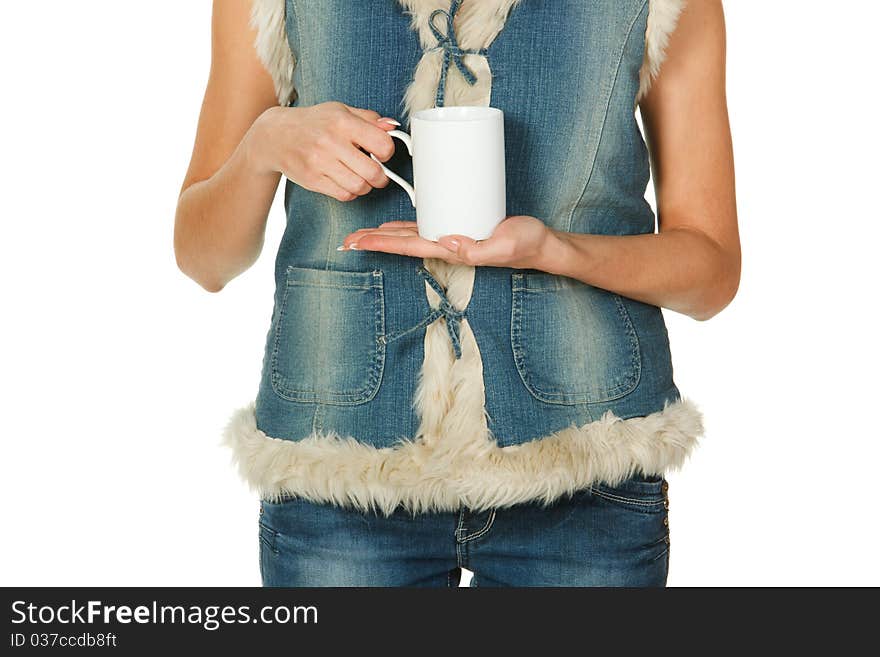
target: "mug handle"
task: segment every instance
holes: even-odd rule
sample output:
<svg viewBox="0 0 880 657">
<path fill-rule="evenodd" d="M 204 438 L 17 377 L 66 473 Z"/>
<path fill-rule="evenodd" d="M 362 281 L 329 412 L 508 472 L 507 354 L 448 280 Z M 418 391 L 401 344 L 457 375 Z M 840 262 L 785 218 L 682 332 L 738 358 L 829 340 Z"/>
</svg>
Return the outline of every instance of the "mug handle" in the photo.
<svg viewBox="0 0 880 657">
<path fill-rule="evenodd" d="M 377 162 L 388 177 L 402 187 L 408 194 L 414 208 L 416 204 L 414 187 L 406 180 L 386 167 L 376 156 L 371 153 L 370 157 Z M 412 155 L 412 141 L 410 135 L 400 130 L 392 130 L 385 133 L 391 136 L 400 139 L 406 146 L 411 157 Z"/>
</svg>

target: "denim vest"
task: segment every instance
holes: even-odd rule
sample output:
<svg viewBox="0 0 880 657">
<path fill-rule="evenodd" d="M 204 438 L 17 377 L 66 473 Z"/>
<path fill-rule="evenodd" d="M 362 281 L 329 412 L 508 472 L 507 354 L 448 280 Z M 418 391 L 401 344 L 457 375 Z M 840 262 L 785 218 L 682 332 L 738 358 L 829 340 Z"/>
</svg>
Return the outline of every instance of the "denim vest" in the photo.
<svg viewBox="0 0 880 657">
<path fill-rule="evenodd" d="M 635 472 L 658 473 L 680 465 L 702 431 L 700 412 L 675 386 L 667 332 L 661 308 L 568 278 L 530 269 L 452 265 L 435 260 L 366 251 L 336 251 L 346 234 L 391 220 L 415 218 L 407 194 L 393 185 L 345 203 L 286 181 L 287 226 L 276 256 L 274 305 L 268 324 L 261 379 L 255 403 L 237 413 L 225 432 L 245 476 L 264 497 L 304 496 L 316 500 L 390 511 L 400 505 L 417 510 L 501 506 L 539 498 L 550 499 L 600 480 L 612 483 Z M 279 9 L 292 63 L 286 105 L 303 107 L 334 100 L 406 121 L 415 110 L 442 104 L 490 104 L 505 111 L 507 214 L 536 216 L 556 230 L 607 235 L 654 233 L 655 216 L 644 196 L 650 173 L 648 153 L 633 111 L 660 63 L 648 59 L 654 44 L 645 43 L 671 9 L 676 18 L 679 0 L 364 0 L 286 0 Z M 411 179 L 411 159 L 400 147 L 387 165 Z M 257 13 L 265 1 L 255 4 L 255 25 L 265 25 L 266 15 Z"/>
</svg>

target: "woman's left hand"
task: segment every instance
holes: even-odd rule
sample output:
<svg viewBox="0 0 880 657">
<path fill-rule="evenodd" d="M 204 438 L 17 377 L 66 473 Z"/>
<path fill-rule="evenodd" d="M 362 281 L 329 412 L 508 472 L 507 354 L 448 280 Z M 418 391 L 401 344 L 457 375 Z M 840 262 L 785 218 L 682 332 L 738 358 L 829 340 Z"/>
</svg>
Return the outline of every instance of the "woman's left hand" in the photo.
<svg viewBox="0 0 880 657">
<path fill-rule="evenodd" d="M 419 237 L 415 221 L 393 221 L 384 223 L 376 228 L 361 229 L 347 236 L 338 250 L 361 250 L 378 251 L 425 258 L 438 258 L 452 263 L 476 266 L 490 266 L 543 269 L 553 244 L 558 242 L 556 234 L 539 219 L 528 216 L 509 216 L 499 224 L 490 238 L 478 241 L 464 236 L 452 234 L 443 236 L 436 242 Z"/>
</svg>

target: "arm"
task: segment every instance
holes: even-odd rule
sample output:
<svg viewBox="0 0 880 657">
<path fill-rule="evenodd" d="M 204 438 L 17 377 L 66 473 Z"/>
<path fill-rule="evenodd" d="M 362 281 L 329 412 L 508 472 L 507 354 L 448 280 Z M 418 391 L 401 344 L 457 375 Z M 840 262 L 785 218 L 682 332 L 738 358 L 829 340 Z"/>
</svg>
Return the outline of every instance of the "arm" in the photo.
<svg viewBox="0 0 880 657">
<path fill-rule="evenodd" d="M 550 229 L 538 219 L 523 216 L 507 217 L 488 240 L 475 241 L 462 236 L 443 236 L 437 244 L 420 239 L 412 222 L 389 222 L 376 229 L 360 230 L 346 237 L 342 247 L 393 252 L 422 257 L 436 257 L 463 264 L 537 269 L 569 277 L 654 305 L 665 307 L 701 320 L 714 316 L 733 299 L 740 280 L 740 251 L 736 212 L 732 147 L 725 99 L 725 40 L 724 19 L 720 0 L 690 0 L 670 41 L 662 71 L 641 106 L 651 152 L 659 212 L 658 234 L 611 236 L 562 232 Z"/>
<path fill-rule="evenodd" d="M 386 131 L 395 128 L 377 113 L 332 102 L 309 107 L 279 108 L 271 78 L 259 60 L 253 45 L 256 36 L 249 25 L 249 0 L 215 0 L 212 23 L 212 65 L 200 115 L 192 157 L 178 201 L 174 231 L 174 249 L 179 268 L 207 290 L 215 292 L 254 263 L 262 249 L 268 213 L 282 173 L 298 184 L 345 202 L 389 183 L 379 166 L 357 147 L 363 147 L 384 161 L 392 157 L 394 146 Z"/>
<path fill-rule="evenodd" d="M 248 2 L 218 2 L 214 4 L 212 23 L 212 65 L 200 115 L 192 157 L 178 202 L 174 232 L 174 248 L 179 268 L 209 291 L 218 291 L 231 279 L 252 265 L 261 251 L 267 217 L 281 174 L 255 169 L 245 136 L 259 116 L 270 107 L 277 106 L 272 80 L 259 61 L 252 46 L 255 36 L 248 26 Z"/>
</svg>

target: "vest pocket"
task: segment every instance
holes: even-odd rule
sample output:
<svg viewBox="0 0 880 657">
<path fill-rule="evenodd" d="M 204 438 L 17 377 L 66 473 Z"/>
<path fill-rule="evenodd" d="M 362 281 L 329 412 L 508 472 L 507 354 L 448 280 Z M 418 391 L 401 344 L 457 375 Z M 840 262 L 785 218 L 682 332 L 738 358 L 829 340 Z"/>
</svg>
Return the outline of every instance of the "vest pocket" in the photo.
<svg viewBox="0 0 880 657">
<path fill-rule="evenodd" d="M 609 401 L 626 395 L 635 389 L 641 376 L 641 358 L 638 338 L 627 309 L 619 295 L 581 282 L 571 278 L 547 273 L 518 271 L 512 274 L 511 344 L 516 367 L 525 386 L 534 397 L 543 402 L 568 405 Z"/>
<path fill-rule="evenodd" d="M 374 397 L 380 385 L 385 361 L 385 346 L 378 340 L 385 332 L 383 275 L 381 271 L 356 272 L 312 269 L 289 266 L 276 317 L 271 362 L 271 381 L 274 392 L 284 399 L 300 402 L 346 405 L 365 403 Z"/>
</svg>

